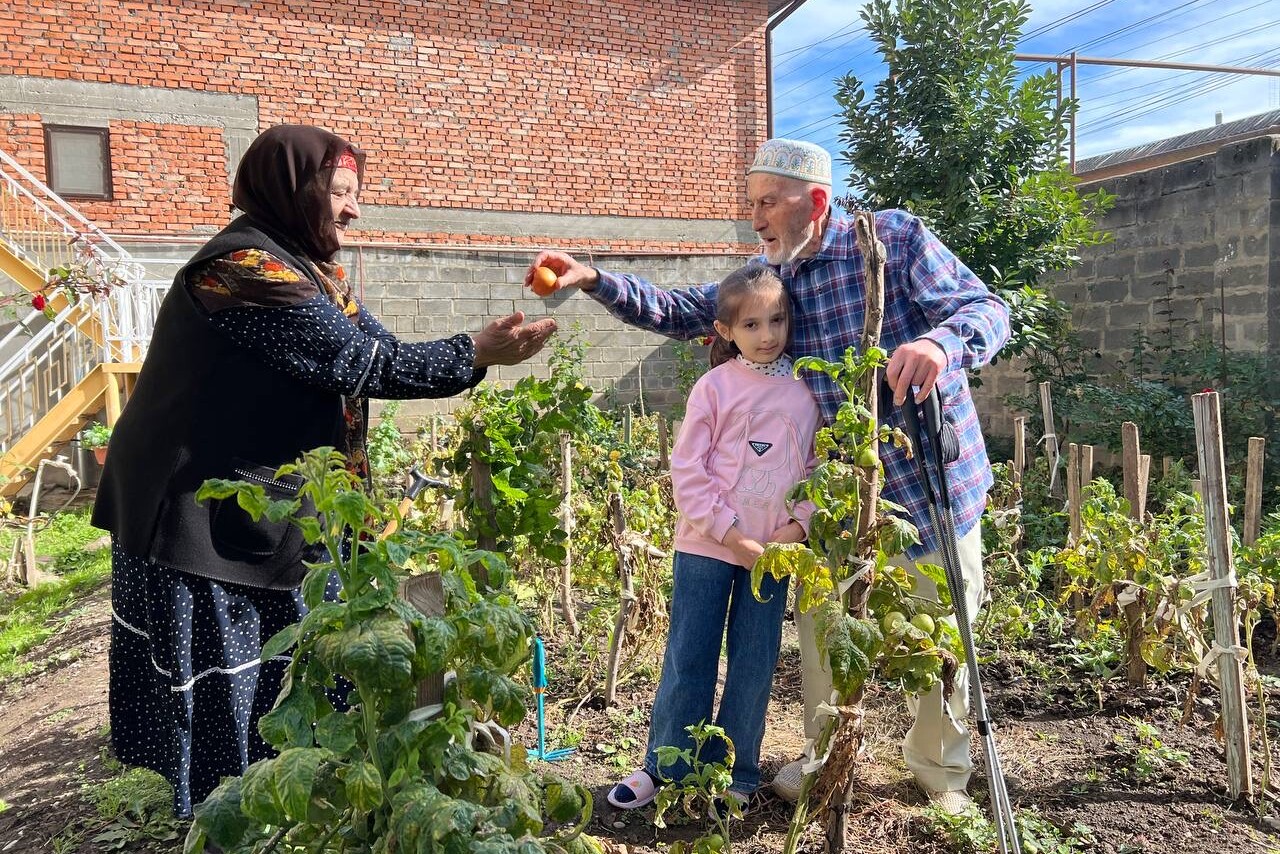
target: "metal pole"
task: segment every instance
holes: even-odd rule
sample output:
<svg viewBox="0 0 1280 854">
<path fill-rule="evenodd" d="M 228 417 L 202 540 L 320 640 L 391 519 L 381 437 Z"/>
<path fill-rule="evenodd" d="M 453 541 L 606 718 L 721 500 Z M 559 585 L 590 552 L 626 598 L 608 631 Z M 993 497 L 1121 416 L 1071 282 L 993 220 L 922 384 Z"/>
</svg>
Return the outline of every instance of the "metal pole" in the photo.
<svg viewBox="0 0 1280 854">
<path fill-rule="evenodd" d="M 1037 54 L 1015 54 L 1015 61 L 1047 63 L 1058 62 L 1066 62 L 1070 64 L 1115 66 L 1160 69 L 1201 71 L 1215 73 L 1231 73 L 1280 77 L 1280 68 L 1253 68 L 1234 66 L 1157 61 L 1087 57 L 1079 56 L 1073 51 L 1068 57 Z"/>
<path fill-rule="evenodd" d="M 1070 95 L 1073 105 L 1070 120 L 1069 167 L 1071 173 L 1075 174 L 1076 154 L 1077 119 L 1077 67 L 1078 59 L 1077 54 L 1073 51 L 1070 56 L 1071 77 L 1070 86 Z"/>
<path fill-rule="evenodd" d="M 1055 63 L 1057 86 L 1056 95 L 1056 109 L 1060 111 L 1063 104 L 1063 80 L 1062 78 L 1064 66 L 1062 62 Z M 1058 148 L 1060 156 L 1065 146 L 1060 138 Z"/>
</svg>

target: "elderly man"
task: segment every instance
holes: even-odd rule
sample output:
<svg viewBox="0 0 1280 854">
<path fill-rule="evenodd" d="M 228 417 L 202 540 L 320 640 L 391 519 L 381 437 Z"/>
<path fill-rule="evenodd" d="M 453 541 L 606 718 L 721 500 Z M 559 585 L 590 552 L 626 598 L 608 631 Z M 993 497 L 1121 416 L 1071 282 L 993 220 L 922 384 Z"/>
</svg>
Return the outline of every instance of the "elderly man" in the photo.
<svg viewBox="0 0 1280 854">
<path fill-rule="evenodd" d="M 884 321 L 881 344 L 891 355 L 885 374 L 899 406 L 914 390 L 918 402 L 937 384 L 945 401 L 945 415 L 957 432 L 963 453 L 947 470 L 971 615 L 977 613 L 983 586 L 980 522 L 992 476 L 964 370 L 988 364 L 1010 334 L 1008 308 L 915 217 L 899 209 L 876 213 L 876 230 L 887 251 Z M 856 245 L 853 221 L 831 204 L 831 158 L 824 149 L 806 142 L 773 138 L 760 148 L 746 178 L 753 227 L 764 244 L 759 262 L 773 266 L 786 284 L 795 310 L 791 355 L 837 360 L 861 335 L 865 306 L 864 262 Z M 563 252 L 540 252 L 529 271 L 543 265 L 558 273 L 558 285 L 581 288 L 623 322 L 674 338 L 688 339 L 712 332 L 717 290 L 715 282 L 667 291 L 631 275 L 610 273 L 583 265 Z M 970 802 L 965 792 L 972 768 L 969 748 L 967 675 L 961 667 L 949 705 L 939 689 L 907 700 L 916 718 L 903 743 L 904 761 L 929 799 L 948 811 L 959 812 Z M 884 497 L 907 508 L 924 541 L 902 560 L 913 572 L 915 562 L 940 563 L 939 545 L 915 471 L 899 449 L 880 446 L 886 471 Z M 797 614 L 803 670 L 805 736 L 815 738 L 822 726 L 815 707 L 832 696 L 831 677 L 815 644 L 812 618 Z M 842 393 L 827 376 L 807 371 L 805 376 L 829 424 L 843 401 Z M 778 794 L 794 801 L 800 789 L 802 761 L 781 768 L 772 785 Z M 937 595 L 931 582 L 917 571 L 922 595 Z"/>
</svg>

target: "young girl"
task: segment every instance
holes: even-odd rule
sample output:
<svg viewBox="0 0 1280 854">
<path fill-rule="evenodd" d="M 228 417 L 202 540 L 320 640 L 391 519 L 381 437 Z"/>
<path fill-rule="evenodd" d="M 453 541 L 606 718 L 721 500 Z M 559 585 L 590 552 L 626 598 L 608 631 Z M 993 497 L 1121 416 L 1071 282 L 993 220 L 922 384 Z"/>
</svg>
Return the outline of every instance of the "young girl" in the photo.
<svg viewBox="0 0 1280 854">
<path fill-rule="evenodd" d="M 682 764 L 658 768 L 656 750 L 660 746 L 692 747 L 686 727 L 712 719 L 720 650 L 727 620 L 727 673 L 715 722 L 733 742 L 736 751 L 731 792 L 743 806 L 761 778 L 758 762 L 766 709 L 779 650 L 788 582 L 765 577 L 759 602 L 750 591 L 750 569 L 767 543 L 804 541 L 812 505 L 787 506 L 788 491 L 814 468 L 814 436 L 820 422 L 819 410 L 807 387 L 794 377 L 790 358 L 785 355 L 790 331 L 790 301 L 778 276 L 765 265 L 751 265 L 733 272 L 719 285 L 711 370 L 695 383 L 671 461 L 675 501 L 680 517 L 676 531 L 670 630 L 660 684 L 653 707 L 645 766 L 614 786 L 607 796 L 613 806 L 627 810 L 650 804 L 663 780 L 680 779 L 690 770 Z M 703 749 L 702 761 L 723 761 L 725 744 L 716 738 Z"/>
</svg>

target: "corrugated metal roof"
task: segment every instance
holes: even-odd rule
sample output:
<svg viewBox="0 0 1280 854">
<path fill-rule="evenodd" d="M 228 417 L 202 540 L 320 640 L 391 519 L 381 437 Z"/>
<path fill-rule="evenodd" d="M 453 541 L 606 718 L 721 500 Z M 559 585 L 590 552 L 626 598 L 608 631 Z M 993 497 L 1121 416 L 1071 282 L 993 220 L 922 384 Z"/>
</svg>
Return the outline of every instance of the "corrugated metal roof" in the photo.
<svg viewBox="0 0 1280 854">
<path fill-rule="evenodd" d="M 1097 170 L 1136 160 L 1159 156 L 1221 140 L 1253 133 L 1261 134 L 1270 131 L 1280 131 L 1280 110 L 1274 110 L 1174 137 L 1076 161 L 1076 170 L 1078 174 Z"/>
</svg>

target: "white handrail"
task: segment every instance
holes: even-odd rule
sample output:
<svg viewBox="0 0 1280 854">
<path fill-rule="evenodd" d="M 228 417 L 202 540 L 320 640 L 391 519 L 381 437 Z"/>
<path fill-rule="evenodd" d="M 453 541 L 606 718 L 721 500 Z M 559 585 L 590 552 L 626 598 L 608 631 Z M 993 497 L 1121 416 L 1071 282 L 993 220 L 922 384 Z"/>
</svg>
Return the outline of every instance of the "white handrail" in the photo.
<svg viewBox="0 0 1280 854">
<path fill-rule="evenodd" d="M 127 258 L 128 253 L 93 223 L 3 150 L 0 150 L 0 161 L 11 168 L 25 179 L 29 185 L 41 189 L 46 197 L 83 227 L 83 231 L 67 222 L 22 185 L 10 178 L 9 180 L 37 205 L 63 225 L 70 235 L 83 238 L 89 235 L 107 245 L 115 253 Z"/>
</svg>

